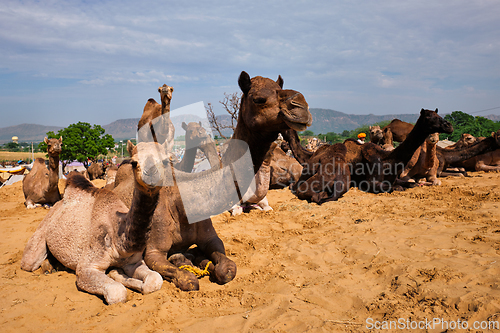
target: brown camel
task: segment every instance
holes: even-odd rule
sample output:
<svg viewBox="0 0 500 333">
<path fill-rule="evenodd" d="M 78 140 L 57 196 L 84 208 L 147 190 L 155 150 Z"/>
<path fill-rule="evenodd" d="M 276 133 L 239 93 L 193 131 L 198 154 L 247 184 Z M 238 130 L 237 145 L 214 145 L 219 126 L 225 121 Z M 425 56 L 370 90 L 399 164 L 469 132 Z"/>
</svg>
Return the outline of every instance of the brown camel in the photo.
<svg viewBox="0 0 500 333">
<path fill-rule="evenodd" d="M 143 113 L 139 122 L 137 136 L 138 142 L 147 142 L 154 141 L 160 143 L 168 142 L 168 151 L 171 152 L 174 144 L 175 129 L 170 118 L 170 104 L 174 88 L 165 84 L 157 89 L 160 94 L 161 104 L 158 104 L 152 97 L 148 100 L 144 108 Z"/>
<path fill-rule="evenodd" d="M 500 171 L 500 149 L 497 149 L 481 154 L 475 156 L 464 161 L 453 164 L 455 166 L 463 167 L 466 171 Z M 476 138 L 469 134 L 463 134 L 462 137 L 465 137 L 464 141 L 463 146 L 470 146 L 477 142 L 484 140 L 484 138 Z M 497 135 L 494 131 L 491 135 L 493 138 Z M 461 143 L 460 139 L 457 143 Z"/>
<path fill-rule="evenodd" d="M 181 126 L 186 132 L 185 138 L 186 148 L 184 155 L 181 161 L 175 165 L 175 168 L 187 172 L 191 172 L 193 168 L 195 161 L 197 150 L 200 149 L 204 153 L 212 167 L 216 166 L 220 166 L 220 161 L 216 149 L 215 142 L 211 139 L 202 125 L 202 123 L 191 122 L 187 125 L 184 121 Z"/>
<path fill-rule="evenodd" d="M 321 204 L 325 202 L 338 200 L 342 195 L 348 191 L 350 180 L 350 171 L 345 162 L 345 158 L 347 151 L 344 144 L 324 145 L 314 152 L 308 150 L 301 146 L 299 136 L 295 130 L 291 129 L 281 132 L 284 139 L 288 142 L 293 153 L 298 162 L 303 166 L 301 175 L 298 181 L 290 186 L 291 191 L 299 198 Z"/>
<path fill-rule="evenodd" d="M 393 135 L 391 130 L 389 127 L 382 129 L 382 133 L 383 137 L 381 141 L 380 140 L 381 147 L 385 150 L 390 151 L 394 150 Z"/>
<path fill-rule="evenodd" d="M 500 130 L 495 133 L 494 131 L 490 137 L 480 140 L 473 144 L 460 148 L 448 149 L 437 147 L 437 156 L 439 160 L 439 164 L 438 173 L 439 177 L 453 176 L 462 175 L 445 170 L 450 167 L 461 167 L 460 163 L 473 158 L 476 156 L 488 153 L 500 148 Z M 483 163 L 479 163 L 480 166 Z"/>
<path fill-rule="evenodd" d="M 369 132 L 370 142 L 381 145 L 381 143 L 383 139 L 383 133 L 380 127 L 381 126 L 376 125 L 374 126 L 369 126 Z"/>
<path fill-rule="evenodd" d="M 103 295 L 108 304 L 126 301 L 127 295 L 126 287 L 134 289 L 146 294 L 161 289 L 163 280 L 158 273 L 150 270 L 143 261 L 142 256 L 146 243 L 146 235 L 150 227 L 152 215 L 157 205 L 160 188 L 164 174 L 163 163 L 169 163 L 169 157 L 158 143 L 139 143 L 136 147 L 128 140 L 127 148 L 132 158 L 131 164 L 134 175 L 134 191 L 130 209 L 111 191 L 96 188 L 79 173 L 73 172 L 68 175 L 64 198 L 56 204 L 46 216 L 26 245 L 21 262 L 21 269 L 28 271 L 35 271 L 47 257 L 48 252 L 64 266 L 75 271 L 78 288 L 92 294 Z M 106 270 L 111 267 L 122 269 L 112 271 L 106 276 Z"/>
<path fill-rule="evenodd" d="M 477 138 L 467 133 L 462 133 L 462 134 L 460 138 L 456 143 L 446 147 L 443 149 L 449 149 L 447 150 L 454 149 L 461 149 L 461 148 L 469 146 L 478 141 Z"/>
<path fill-rule="evenodd" d="M 22 185 L 25 198 L 25 204 L 28 209 L 31 209 L 43 205 L 46 207 L 53 205 L 62 198 L 61 197 L 58 187 L 59 175 L 59 156 L 61 152 L 62 136 L 58 139 L 48 139 L 45 136 L 44 141 L 47 145 L 47 150 L 49 157 L 49 170 L 45 165 L 45 160 L 42 158 L 36 158 L 33 164 L 31 171 L 24 177 Z"/>
<path fill-rule="evenodd" d="M 99 179 L 103 179 L 105 175 L 106 170 L 104 165 L 102 164 L 104 163 L 97 162 L 93 162 L 88 168 L 87 170 L 88 174 L 88 179 L 92 181 L 92 180 Z"/>
<path fill-rule="evenodd" d="M 193 216 L 203 215 L 207 208 L 218 208 L 217 213 L 207 214 L 214 215 L 232 207 L 241 197 L 232 197 L 229 189 L 234 188 L 235 171 L 249 167 L 253 176 L 259 170 L 271 145 L 281 131 L 290 128 L 302 131 L 311 124 L 312 118 L 303 95 L 293 90 L 284 90 L 281 76 L 275 81 L 258 76 L 251 79 L 246 72 L 241 72 L 238 82 L 243 93 L 237 125 L 227 151 L 222 158 L 222 168 L 218 170 L 211 169 L 200 173 L 189 174 L 174 169 L 175 185 L 164 187 L 160 192 L 160 199 L 154 214 L 152 226 L 148 239 L 144 259 L 148 266 L 161 274 L 167 281 L 171 281 L 181 290 L 199 290 L 199 282 L 194 274 L 178 267 L 185 264 L 196 264 L 203 268 L 210 259 L 208 267 L 211 280 L 219 284 L 224 284 L 232 280 L 236 274 L 236 264 L 225 255 L 224 245 L 213 227 L 211 219 L 206 217 L 195 223 L 190 223 L 188 212 Z M 251 165 L 239 165 L 238 160 L 248 151 L 241 148 L 241 143 L 247 145 L 250 153 Z M 202 255 L 191 259 L 184 254 L 194 243 Z M 249 181 L 237 189 L 239 193 L 246 193 Z M 202 199 L 194 199 L 196 195 Z"/>
<path fill-rule="evenodd" d="M 398 119 L 393 119 L 390 123 L 383 128 L 382 131 L 387 128 L 390 128 L 391 131 L 393 136 L 393 140 L 397 142 L 401 142 L 405 141 L 406 138 L 413 128 L 414 125 L 411 124 L 400 120 Z"/>
<path fill-rule="evenodd" d="M 417 180 L 421 178 L 426 178 L 427 183 L 422 183 L 425 185 L 441 185 L 441 181 L 438 179 L 437 174 L 439 163 L 436 153 L 437 142 L 439 141 L 439 133 L 433 133 L 428 136 L 425 141 L 415 152 L 403 171 L 399 177 L 403 180 L 408 181 L 411 179 Z"/>
<path fill-rule="evenodd" d="M 272 158 L 270 166 L 270 189 L 279 189 L 287 187 L 292 184 L 297 182 L 301 175 L 303 166 L 299 163 L 298 163 L 296 159 L 286 154 L 281 147 L 277 146 L 274 150 L 272 154 Z"/>
<path fill-rule="evenodd" d="M 422 109 L 416 124 L 403 142 L 395 149 L 391 151 L 386 151 L 374 144 L 369 142 L 363 145 L 358 144 L 355 140 L 349 139 L 344 142 L 348 151 L 346 156 L 346 160 L 349 164 L 351 168 L 352 186 L 355 186 L 364 191 L 376 193 L 388 192 L 400 186 L 395 187 L 397 178 L 401 173 L 416 151 L 424 142 L 429 135 L 436 132 L 441 133 L 452 133 L 453 129 L 452 125 L 437 114 L 438 110 L 435 111 Z M 407 182 L 402 184 L 410 186 Z"/>
</svg>

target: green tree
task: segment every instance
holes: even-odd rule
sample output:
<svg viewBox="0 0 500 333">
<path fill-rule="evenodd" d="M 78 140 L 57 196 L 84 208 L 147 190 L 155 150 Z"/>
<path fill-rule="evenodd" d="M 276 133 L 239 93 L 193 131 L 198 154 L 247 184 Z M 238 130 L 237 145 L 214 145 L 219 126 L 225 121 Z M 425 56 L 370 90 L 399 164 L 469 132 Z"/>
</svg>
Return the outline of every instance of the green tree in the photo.
<svg viewBox="0 0 500 333">
<path fill-rule="evenodd" d="M 47 132 L 47 136 L 49 139 L 62 137 L 62 150 L 60 158 L 63 162 L 63 169 L 67 163 L 76 160 L 83 163 L 86 168 L 88 168 L 88 160 L 96 161 L 98 156 L 102 154 L 107 154 L 108 149 L 114 148 L 114 140 L 112 136 L 108 134 L 105 134 L 105 130 L 99 125 L 95 125 L 92 127 L 89 123 L 79 122 L 78 123 L 70 125 L 66 128 L 59 130 L 57 134 L 51 131 Z M 47 149 L 45 142 L 41 142 L 39 146 L 41 150 L 46 151 Z"/>
<path fill-rule="evenodd" d="M 314 132 L 313 132 L 310 130 L 306 130 L 304 131 L 300 133 L 299 132 L 299 136 L 314 136 Z"/>
<path fill-rule="evenodd" d="M 15 152 L 19 151 L 19 144 L 15 142 L 9 142 L 4 145 L 4 146 L 8 151 L 12 151 Z"/>
<path fill-rule="evenodd" d="M 445 116 L 444 119 L 449 121 L 452 123 L 454 130 L 452 134 L 441 134 L 439 139 L 444 139 L 446 138 L 452 141 L 458 141 L 463 133 L 467 133 L 472 135 L 476 137 L 487 137 L 491 135 L 491 132 L 497 131 L 500 127 L 500 122 L 495 122 L 489 119 L 479 116 L 475 117 L 461 111 L 455 111 Z"/>
</svg>

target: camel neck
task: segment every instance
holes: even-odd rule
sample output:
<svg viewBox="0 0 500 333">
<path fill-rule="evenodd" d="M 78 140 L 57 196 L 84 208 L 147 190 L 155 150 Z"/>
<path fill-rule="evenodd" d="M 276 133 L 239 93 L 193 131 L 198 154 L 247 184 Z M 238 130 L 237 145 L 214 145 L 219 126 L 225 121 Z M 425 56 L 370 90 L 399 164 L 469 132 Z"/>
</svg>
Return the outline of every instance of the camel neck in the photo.
<svg viewBox="0 0 500 333">
<path fill-rule="evenodd" d="M 448 149 L 438 148 L 437 150 L 445 159 L 447 163 L 457 163 L 468 159 L 477 155 L 485 153 L 493 150 L 498 148 L 495 141 L 494 137 L 489 137 L 470 146 L 465 147 L 461 148 L 446 150 Z"/>
<path fill-rule="evenodd" d="M 435 159 L 436 153 L 436 146 L 438 146 L 434 143 L 425 142 L 425 152 L 426 152 L 424 161 L 423 168 L 427 170 L 433 167 Z"/>
<path fill-rule="evenodd" d="M 300 143 L 300 139 L 297 132 L 294 130 L 290 129 L 283 132 L 282 133 L 284 139 L 288 142 L 293 153 L 298 162 L 303 165 L 308 162 L 313 153 L 305 149 Z"/>
<path fill-rule="evenodd" d="M 157 190 L 154 194 L 147 194 L 138 189 L 138 185 L 136 182 L 133 194 L 132 202 L 128 213 L 125 219 L 124 232 L 123 238 L 125 241 L 123 247 L 126 252 L 141 251 L 145 246 L 146 235 L 150 228 L 151 219 L 157 205 L 159 193 Z"/>
<path fill-rule="evenodd" d="M 404 163 L 406 165 L 410 160 L 414 153 L 425 141 L 427 137 L 430 133 L 426 130 L 426 126 L 421 122 L 420 117 L 412 130 L 407 136 L 405 140 L 395 149 L 388 155 L 387 159 L 391 160 L 397 163 L 400 162 Z"/>
<path fill-rule="evenodd" d="M 197 151 L 197 147 L 193 147 L 195 148 L 186 149 L 182 159 L 177 165 L 176 168 L 182 171 L 187 172 L 191 172 L 194 166 Z"/>
<path fill-rule="evenodd" d="M 49 155 L 49 179 L 59 179 L 59 155 L 57 154 L 53 155 Z"/>
</svg>

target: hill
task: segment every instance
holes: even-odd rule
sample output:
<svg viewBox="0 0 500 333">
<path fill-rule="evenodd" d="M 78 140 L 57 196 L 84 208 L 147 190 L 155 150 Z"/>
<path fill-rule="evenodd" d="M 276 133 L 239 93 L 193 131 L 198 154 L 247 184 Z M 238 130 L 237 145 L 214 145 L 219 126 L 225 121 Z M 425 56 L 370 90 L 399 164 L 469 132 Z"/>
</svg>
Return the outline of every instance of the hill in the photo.
<svg viewBox="0 0 500 333">
<path fill-rule="evenodd" d="M 52 126 L 48 126 L 33 124 L 21 124 L 19 125 L 2 128 L 0 128 L 0 143 L 2 144 L 8 142 L 10 142 L 13 136 L 17 136 L 19 138 L 19 142 L 42 142 L 47 132 L 52 131 L 56 133 L 64 127 Z"/>
</svg>

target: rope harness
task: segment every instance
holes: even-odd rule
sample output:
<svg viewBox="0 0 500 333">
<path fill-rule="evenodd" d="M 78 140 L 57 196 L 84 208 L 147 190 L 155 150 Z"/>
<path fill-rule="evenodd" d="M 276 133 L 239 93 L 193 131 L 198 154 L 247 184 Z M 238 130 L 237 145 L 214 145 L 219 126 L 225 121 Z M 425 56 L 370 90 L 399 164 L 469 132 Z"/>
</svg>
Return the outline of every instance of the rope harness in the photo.
<svg viewBox="0 0 500 333">
<path fill-rule="evenodd" d="M 206 265 L 205 269 L 200 269 L 200 268 L 189 265 L 183 265 L 179 267 L 179 269 L 183 269 L 190 272 L 194 274 L 199 278 L 205 276 L 209 276 L 210 274 L 210 272 L 208 270 L 209 265 L 213 263 L 210 260 Z"/>
</svg>

